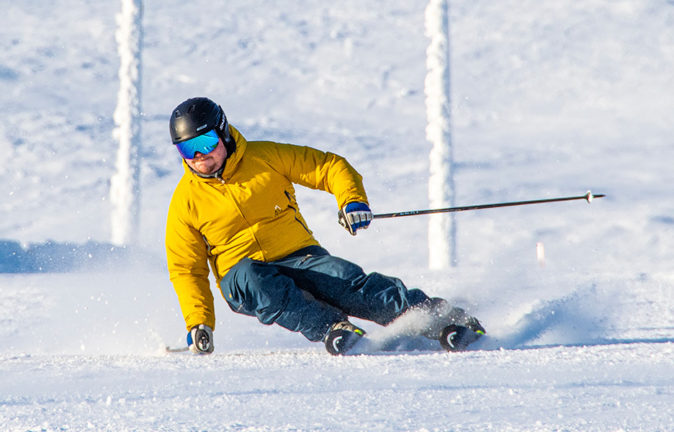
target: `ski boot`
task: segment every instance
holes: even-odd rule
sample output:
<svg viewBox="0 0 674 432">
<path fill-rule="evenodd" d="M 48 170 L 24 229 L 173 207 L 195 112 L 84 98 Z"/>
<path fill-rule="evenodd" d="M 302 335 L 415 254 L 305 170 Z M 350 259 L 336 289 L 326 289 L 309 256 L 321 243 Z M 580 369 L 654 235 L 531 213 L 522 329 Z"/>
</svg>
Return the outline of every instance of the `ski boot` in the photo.
<svg viewBox="0 0 674 432">
<path fill-rule="evenodd" d="M 443 348 L 448 351 L 461 351 L 466 349 L 468 345 L 474 342 L 487 332 L 475 317 L 470 316 L 462 309 L 457 307 L 453 307 L 445 300 L 440 298 L 434 297 L 421 304 L 419 307 L 432 318 L 429 323 L 422 333 L 426 338 L 438 340 Z"/>
<path fill-rule="evenodd" d="M 365 334 L 365 331 L 345 320 L 336 323 L 331 326 L 324 339 L 325 346 L 328 352 L 333 355 L 344 355 L 356 345 Z"/>
</svg>

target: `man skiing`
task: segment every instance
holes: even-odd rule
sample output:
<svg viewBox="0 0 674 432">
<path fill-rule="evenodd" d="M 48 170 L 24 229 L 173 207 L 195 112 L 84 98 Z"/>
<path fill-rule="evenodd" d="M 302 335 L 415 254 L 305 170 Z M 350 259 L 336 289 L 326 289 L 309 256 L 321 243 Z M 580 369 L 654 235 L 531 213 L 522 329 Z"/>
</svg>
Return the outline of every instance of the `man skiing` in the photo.
<svg viewBox="0 0 674 432">
<path fill-rule="evenodd" d="M 412 308 L 427 311 L 436 319 L 423 333 L 438 340 L 447 337 L 441 330 L 452 323 L 462 337 L 467 328 L 472 336 L 463 340 L 463 346 L 485 332 L 477 320 L 458 308 L 452 308 L 442 299 L 430 298 L 419 289 L 407 289 L 400 280 L 377 273 L 366 274 L 355 264 L 329 254 L 314 238 L 299 210 L 293 184 L 326 191 L 334 195 L 338 203 L 340 223 L 353 235 L 370 224 L 372 216 L 360 174 L 342 157 L 312 148 L 265 141 L 248 141 L 229 123 L 221 107 L 208 98 L 190 98 L 176 107 L 170 117 L 170 133 L 173 143 L 183 158 L 185 171 L 175 190 L 169 207 L 166 230 L 166 245 L 168 268 L 186 324 L 188 346 L 192 352 L 204 354 L 213 352 L 214 303 L 209 284 L 209 262 L 224 299 L 233 311 L 255 317 L 263 324 L 275 323 L 289 330 L 302 333 L 309 341 L 322 341 L 331 354 L 346 354 L 366 332 L 347 320 L 351 316 L 387 325 Z"/>
</svg>

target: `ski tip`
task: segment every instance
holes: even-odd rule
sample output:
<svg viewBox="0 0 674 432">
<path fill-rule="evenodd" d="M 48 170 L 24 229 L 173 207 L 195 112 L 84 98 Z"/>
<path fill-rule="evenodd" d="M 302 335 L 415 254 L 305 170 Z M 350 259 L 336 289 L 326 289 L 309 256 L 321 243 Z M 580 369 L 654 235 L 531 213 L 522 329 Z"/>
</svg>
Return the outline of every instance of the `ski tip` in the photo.
<svg viewBox="0 0 674 432">
<path fill-rule="evenodd" d="M 165 348 L 165 352 L 168 353 L 176 353 L 185 352 L 189 351 L 189 348 L 185 346 L 186 347 L 172 347 L 166 346 Z"/>
</svg>

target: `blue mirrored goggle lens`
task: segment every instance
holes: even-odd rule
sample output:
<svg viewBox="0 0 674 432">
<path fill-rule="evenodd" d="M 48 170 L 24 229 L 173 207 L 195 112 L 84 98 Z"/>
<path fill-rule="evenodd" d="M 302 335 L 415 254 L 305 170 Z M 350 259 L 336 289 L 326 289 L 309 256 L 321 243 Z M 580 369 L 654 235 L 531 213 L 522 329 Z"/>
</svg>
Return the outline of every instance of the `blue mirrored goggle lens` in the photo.
<svg viewBox="0 0 674 432">
<path fill-rule="evenodd" d="M 186 141 L 175 144 L 182 157 L 186 159 L 194 159 L 196 152 L 207 154 L 213 151 L 216 147 L 219 141 L 219 138 L 215 130 L 210 130 L 210 131 Z"/>
</svg>

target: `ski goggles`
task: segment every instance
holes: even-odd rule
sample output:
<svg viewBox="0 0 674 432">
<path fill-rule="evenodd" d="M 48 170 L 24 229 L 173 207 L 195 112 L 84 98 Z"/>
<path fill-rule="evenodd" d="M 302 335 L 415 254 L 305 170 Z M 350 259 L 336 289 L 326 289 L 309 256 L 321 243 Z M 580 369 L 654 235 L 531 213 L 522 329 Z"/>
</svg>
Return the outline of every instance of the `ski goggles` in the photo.
<svg viewBox="0 0 674 432">
<path fill-rule="evenodd" d="M 181 155 L 185 159 L 193 159 L 196 153 L 198 152 L 205 155 L 213 151 L 218 144 L 220 138 L 214 129 L 213 129 L 205 133 L 185 141 L 177 143 L 175 145 Z"/>
</svg>

